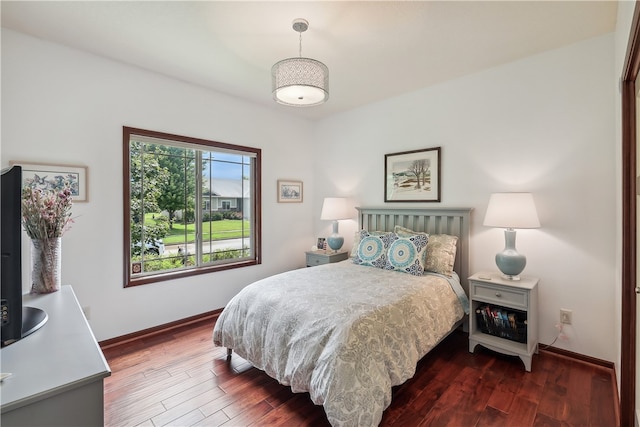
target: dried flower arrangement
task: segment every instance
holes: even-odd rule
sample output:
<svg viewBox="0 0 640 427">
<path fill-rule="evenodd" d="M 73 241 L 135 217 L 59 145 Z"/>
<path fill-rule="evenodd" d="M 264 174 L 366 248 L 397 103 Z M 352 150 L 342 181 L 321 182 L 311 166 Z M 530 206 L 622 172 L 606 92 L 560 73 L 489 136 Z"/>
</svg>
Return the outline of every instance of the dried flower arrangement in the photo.
<svg viewBox="0 0 640 427">
<path fill-rule="evenodd" d="M 73 221 L 71 217 L 71 210 L 72 204 L 71 189 L 67 187 L 61 190 L 48 190 L 34 189 L 30 187 L 26 187 L 23 191 L 22 198 L 22 224 L 28 236 L 32 239 L 44 240 L 45 239 L 61 237 L 70 226 Z"/>
</svg>

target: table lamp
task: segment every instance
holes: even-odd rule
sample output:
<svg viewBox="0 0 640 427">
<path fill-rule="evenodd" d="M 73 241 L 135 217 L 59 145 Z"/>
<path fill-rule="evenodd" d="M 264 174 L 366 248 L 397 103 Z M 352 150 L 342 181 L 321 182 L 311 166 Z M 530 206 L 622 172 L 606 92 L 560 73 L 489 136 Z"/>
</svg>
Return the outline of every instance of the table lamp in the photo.
<svg viewBox="0 0 640 427">
<path fill-rule="evenodd" d="M 341 248 L 344 242 L 344 238 L 338 234 L 338 220 L 347 219 L 351 218 L 346 198 L 325 198 L 323 204 L 320 220 L 333 220 L 333 232 L 327 239 L 327 244 L 335 253 Z"/>
<path fill-rule="evenodd" d="M 496 254 L 496 263 L 504 278 L 511 280 L 520 280 L 519 274 L 524 270 L 526 263 L 526 257 L 518 252 L 515 247 L 516 233 L 516 228 L 539 228 L 540 224 L 533 198 L 532 193 L 492 193 L 490 198 L 483 224 L 484 226 L 505 228 L 505 247 L 503 251 Z"/>
</svg>

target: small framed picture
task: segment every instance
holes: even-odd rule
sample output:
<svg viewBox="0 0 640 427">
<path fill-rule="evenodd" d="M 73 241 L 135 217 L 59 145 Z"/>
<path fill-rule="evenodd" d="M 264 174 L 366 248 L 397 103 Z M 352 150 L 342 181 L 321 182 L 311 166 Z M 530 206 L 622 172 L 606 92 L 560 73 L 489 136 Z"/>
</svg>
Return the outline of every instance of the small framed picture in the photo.
<svg viewBox="0 0 640 427">
<path fill-rule="evenodd" d="M 322 250 L 326 249 L 326 238 L 320 237 L 317 240 L 317 246 L 318 250 Z"/>
<path fill-rule="evenodd" d="M 385 156 L 385 181 L 384 202 L 441 202 L 440 183 L 441 172 L 440 147 L 431 148 L 387 154 Z"/>
<path fill-rule="evenodd" d="M 18 165 L 22 167 L 22 172 L 23 188 L 29 187 L 36 188 L 43 190 L 61 190 L 65 185 L 69 185 L 73 202 L 88 202 L 87 175 L 87 166 L 57 165 L 24 162 L 22 161 L 10 161 L 10 165 Z"/>
<path fill-rule="evenodd" d="M 282 203 L 301 203 L 303 200 L 303 185 L 302 181 L 278 180 L 277 183 L 278 191 L 277 202 Z"/>
</svg>

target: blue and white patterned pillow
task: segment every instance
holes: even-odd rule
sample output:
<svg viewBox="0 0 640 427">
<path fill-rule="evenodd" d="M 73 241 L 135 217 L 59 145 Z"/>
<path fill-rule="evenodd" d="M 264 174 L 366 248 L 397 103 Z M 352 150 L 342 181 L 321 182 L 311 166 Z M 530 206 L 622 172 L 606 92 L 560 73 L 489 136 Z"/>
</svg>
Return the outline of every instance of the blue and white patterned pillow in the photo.
<svg viewBox="0 0 640 427">
<path fill-rule="evenodd" d="M 353 246 L 350 254 L 350 258 L 356 258 L 359 245 L 359 243 L 361 238 L 361 234 L 363 230 L 360 230 L 355 232 Z M 371 235 L 382 235 L 389 232 L 379 231 L 366 231 Z"/>
<path fill-rule="evenodd" d="M 400 237 L 397 235 L 392 240 L 387 251 L 387 263 L 385 268 L 390 270 L 399 271 L 418 276 L 423 275 L 425 268 L 425 254 L 427 247 L 428 239 L 428 235 L 424 234 L 417 234 L 409 237 Z"/>
<path fill-rule="evenodd" d="M 383 268 L 387 265 L 387 251 L 394 237 L 398 236 L 394 233 L 372 234 L 365 230 L 360 230 L 360 239 L 355 257 L 354 258 L 354 263 L 362 265 Z"/>
</svg>

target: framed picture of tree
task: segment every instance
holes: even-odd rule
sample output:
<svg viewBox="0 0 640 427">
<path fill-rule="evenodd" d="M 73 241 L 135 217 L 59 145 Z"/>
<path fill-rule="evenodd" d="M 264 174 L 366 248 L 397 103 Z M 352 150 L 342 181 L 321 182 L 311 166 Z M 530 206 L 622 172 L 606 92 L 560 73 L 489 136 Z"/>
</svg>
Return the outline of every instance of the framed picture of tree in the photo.
<svg viewBox="0 0 640 427">
<path fill-rule="evenodd" d="M 385 154 L 385 202 L 441 202 L 441 164 L 441 146 L 432 148 Z"/>
</svg>

